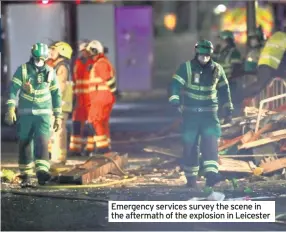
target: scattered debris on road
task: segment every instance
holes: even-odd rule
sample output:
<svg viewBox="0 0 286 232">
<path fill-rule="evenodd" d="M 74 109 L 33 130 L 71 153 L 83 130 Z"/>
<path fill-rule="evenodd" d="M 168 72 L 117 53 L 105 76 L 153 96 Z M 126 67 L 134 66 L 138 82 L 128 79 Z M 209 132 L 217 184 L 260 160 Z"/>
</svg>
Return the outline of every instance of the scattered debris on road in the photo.
<svg viewBox="0 0 286 232">
<path fill-rule="evenodd" d="M 234 119 L 232 124 L 222 126 L 222 137 L 219 144 L 219 154 L 220 152 L 219 168 L 220 172 L 229 174 L 234 173 L 249 175 L 264 175 L 275 174 L 278 172 L 285 173 L 286 163 L 286 129 L 280 129 L 282 128 L 286 128 L 286 116 L 285 112 L 280 112 L 261 110 L 251 107 L 246 107 L 244 110 L 245 116 L 236 118 Z M 163 155 L 174 158 L 179 159 L 182 152 L 181 146 L 168 147 L 148 146 L 143 149 L 146 152 Z"/>
</svg>

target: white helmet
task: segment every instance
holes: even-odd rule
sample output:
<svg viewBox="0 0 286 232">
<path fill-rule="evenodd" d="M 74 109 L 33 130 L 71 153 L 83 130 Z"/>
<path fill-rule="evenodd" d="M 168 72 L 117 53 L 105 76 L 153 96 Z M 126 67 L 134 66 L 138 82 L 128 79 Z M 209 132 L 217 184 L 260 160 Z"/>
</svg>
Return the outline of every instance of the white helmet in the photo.
<svg viewBox="0 0 286 232">
<path fill-rule="evenodd" d="M 87 40 L 82 40 L 78 42 L 78 51 L 80 52 L 86 49 L 86 48 L 89 43 L 89 41 Z"/>
<path fill-rule="evenodd" d="M 99 41 L 95 40 L 91 40 L 93 41 L 89 42 L 86 48 L 87 51 L 94 55 L 104 53 L 104 48 L 102 44 Z"/>
</svg>

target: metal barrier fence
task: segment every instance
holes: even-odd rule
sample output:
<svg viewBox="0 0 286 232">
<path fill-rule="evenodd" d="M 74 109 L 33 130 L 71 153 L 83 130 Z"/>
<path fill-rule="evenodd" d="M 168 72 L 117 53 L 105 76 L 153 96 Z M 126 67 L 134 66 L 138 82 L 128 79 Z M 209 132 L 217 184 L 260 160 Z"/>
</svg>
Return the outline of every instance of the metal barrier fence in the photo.
<svg viewBox="0 0 286 232">
<path fill-rule="evenodd" d="M 258 108 L 259 106 L 260 101 L 265 99 L 286 93 L 286 80 L 283 79 L 279 77 L 275 77 L 268 86 L 264 89 L 255 97 L 250 100 L 252 101 L 245 102 L 244 106 L 250 106 Z M 275 110 L 281 108 L 281 107 L 286 105 L 286 97 L 282 97 L 284 98 L 277 99 L 271 102 L 266 103 L 265 105 L 265 109 L 271 110 Z"/>
</svg>

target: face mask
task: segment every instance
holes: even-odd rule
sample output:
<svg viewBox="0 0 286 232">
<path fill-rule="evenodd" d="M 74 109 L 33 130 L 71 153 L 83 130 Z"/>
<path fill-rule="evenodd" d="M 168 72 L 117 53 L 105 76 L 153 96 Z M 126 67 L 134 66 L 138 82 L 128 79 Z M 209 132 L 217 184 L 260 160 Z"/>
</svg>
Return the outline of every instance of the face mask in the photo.
<svg viewBox="0 0 286 232">
<path fill-rule="evenodd" d="M 45 63 L 44 60 L 40 59 L 41 60 L 34 60 L 34 64 L 38 67 L 43 67 Z"/>
<path fill-rule="evenodd" d="M 209 62 L 210 60 L 210 56 L 206 55 L 198 55 L 198 61 L 203 65 Z"/>
</svg>

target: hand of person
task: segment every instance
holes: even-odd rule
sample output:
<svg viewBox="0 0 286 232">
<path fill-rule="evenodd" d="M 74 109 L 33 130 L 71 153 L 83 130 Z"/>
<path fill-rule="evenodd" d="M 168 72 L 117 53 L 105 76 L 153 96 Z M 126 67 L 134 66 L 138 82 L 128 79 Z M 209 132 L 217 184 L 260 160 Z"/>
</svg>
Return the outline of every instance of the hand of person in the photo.
<svg viewBox="0 0 286 232">
<path fill-rule="evenodd" d="M 61 118 L 57 117 L 56 117 L 54 121 L 53 128 L 56 133 L 60 128 Z"/>
<path fill-rule="evenodd" d="M 224 119 L 223 124 L 233 123 L 232 122 L 232 117 L 230 114 L 228 117 L 227 115 Z"/>
<path fill-rule="evenodd" d="M 232 122 L 232 110 L 228 108 L 226 110 L 224 119 L 223 124 L 227 124 Z"/>
<path fill-rule="evenodd" d="M 28 80 L 25 84 L 24 82 L 23 88 L 26 93 L 32 93 L 33 89 L 33 87 L 31 83 L 30 84 L 30 80 Z"/>
<path fill-rule="evenodd" d="M 5 115 L 5 123 L 6 123 L 10 126 L 14 124 L 16 121 L 17 120 L 15 111 L 15 107 L 10 107 Z"/>
</svg>

